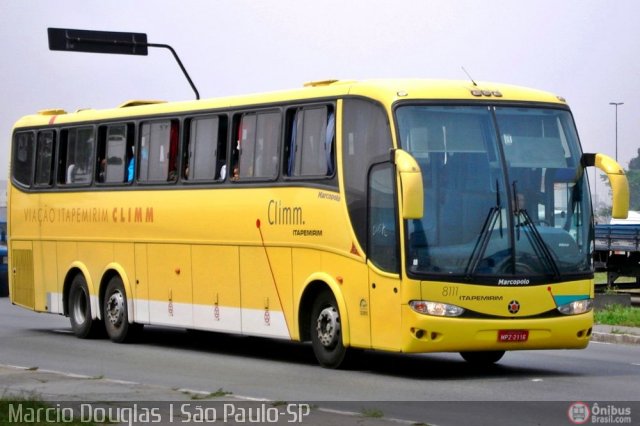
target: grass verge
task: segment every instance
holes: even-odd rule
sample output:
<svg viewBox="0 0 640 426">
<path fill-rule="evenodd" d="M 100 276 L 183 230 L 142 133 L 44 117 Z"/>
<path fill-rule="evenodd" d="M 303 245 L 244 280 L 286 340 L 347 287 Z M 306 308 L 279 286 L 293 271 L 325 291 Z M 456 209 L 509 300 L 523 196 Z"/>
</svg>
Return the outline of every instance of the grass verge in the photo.
<svg viewBox="0 0 640 426">
<path fill-rule="evenodd" d="M 640 309 L 633 307 L 626 307 L 618 305 L 611 305 L 604 308 L 594 310 L 595 322 L 598 324 L 612 325 L 634 327 L 640 327 Z"/>
<path fill-rule="evenodd" d="M 594 275 L 595 283 L 598 284 L 606 284 L 607 282 L 607 276 L 606 272 L 596 272 Z M 616 283 L 632 283 L 636 281 L 635 277 L 621 276 L 616 281 Z"/>
</svg>

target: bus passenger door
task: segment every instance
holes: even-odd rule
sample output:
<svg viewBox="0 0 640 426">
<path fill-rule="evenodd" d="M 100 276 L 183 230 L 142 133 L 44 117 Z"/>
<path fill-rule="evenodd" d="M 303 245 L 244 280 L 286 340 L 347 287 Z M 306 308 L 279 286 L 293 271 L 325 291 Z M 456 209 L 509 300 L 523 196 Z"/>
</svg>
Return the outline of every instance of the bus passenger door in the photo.
<svg viewBox="0 0 640 426">
<path fill-rule="evenodd" d="M 369 310 L 371 325 L 371 336 L 372 346 L 379 349 L 396 350 L 400 349 L 401 305 L 401 298 L 399 270 L 400 260 L 397 226 L 398 220 L 397 216 L 395 182 L 393 166 L 389 163 L 383 163 L 372 166 L 369 175 L 368 208 L 368 240 L 367 244 L 369 272 L 369 293 L 370 297 Z"/>
</svg>

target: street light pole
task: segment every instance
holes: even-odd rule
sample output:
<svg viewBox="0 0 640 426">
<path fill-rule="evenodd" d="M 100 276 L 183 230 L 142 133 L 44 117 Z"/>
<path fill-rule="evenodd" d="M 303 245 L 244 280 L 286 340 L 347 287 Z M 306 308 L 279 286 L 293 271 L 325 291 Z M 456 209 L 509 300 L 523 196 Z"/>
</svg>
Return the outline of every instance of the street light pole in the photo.
<svg viewBox="0 0 640 426">
<path fill-rule="evenodd" d="M 618 157 L 618 106 L 625 104 L 622 102 L 611 102 L 608 104 L 615 106 L 615 159 L 617 163 Z"/>
</svg>

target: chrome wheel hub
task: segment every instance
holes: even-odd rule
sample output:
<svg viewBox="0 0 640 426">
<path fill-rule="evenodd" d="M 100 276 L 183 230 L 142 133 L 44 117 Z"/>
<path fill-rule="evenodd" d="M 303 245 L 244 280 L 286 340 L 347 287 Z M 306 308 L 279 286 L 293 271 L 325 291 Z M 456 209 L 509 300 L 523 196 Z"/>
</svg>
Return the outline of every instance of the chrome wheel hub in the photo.
<svg viewBox="0 0 640 426">
<path fill-rule="evenodd" d="M 340 330 L 340 325 L 338 311 L 333 307 L 327 307 L 321 311 L 318 317 L 316 327 L 318 338 L 321 344 L 325 347 L 332 347 L 336 345 L 338 341 Z"/>
<path fill-rule="evenodd" d="M 112 325 L 117 327 L 122 323 L 124 316 L 124 299 L 123 294 L 117 291 L 110 295 L 106 305 L 106 315 L 107 319 Z"/>
</svg>

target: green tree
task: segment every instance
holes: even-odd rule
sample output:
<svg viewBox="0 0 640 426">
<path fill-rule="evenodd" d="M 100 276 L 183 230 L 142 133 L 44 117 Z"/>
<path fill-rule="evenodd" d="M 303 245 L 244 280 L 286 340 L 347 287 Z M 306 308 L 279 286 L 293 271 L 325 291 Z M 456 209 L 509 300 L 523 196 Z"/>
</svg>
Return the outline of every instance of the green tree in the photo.
<svg viewBox="0 0 640 426">
<path fill-rule="evenodd" d="M 629 199 L 629 209 L 637 211 L 640 210 L 640 170 L 630 170 L 632 169 L 626 171 L 627 179 L 629 183 L 629 190 L 630 194 Z"/>
<path fill-rule="evenodd" d="M 637 151 L 638 155 L 630 160 L 629 164 L 629 168 L 626 172 L 628 181 L 629 182 L 630 200 L 629 206 L 630 210 L 640 210 L 640 147 Z"/>
<path fill-rule="evenodd" d="M 630 160 L 629 165 L 629 170 L 640 170 L 640 147 L 637 151 L 638 155 Z"/>
</svg>

